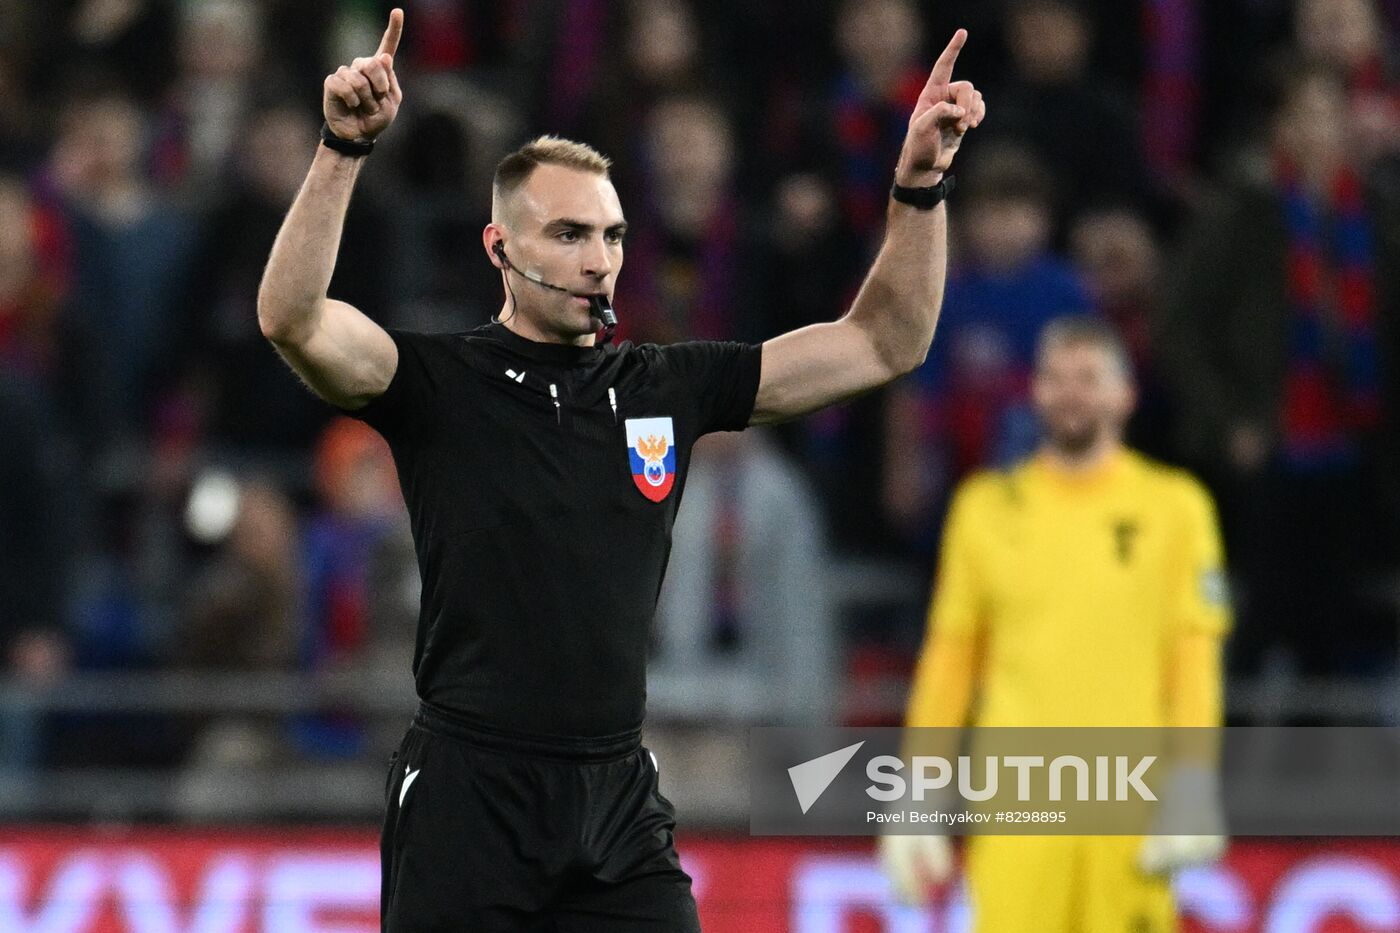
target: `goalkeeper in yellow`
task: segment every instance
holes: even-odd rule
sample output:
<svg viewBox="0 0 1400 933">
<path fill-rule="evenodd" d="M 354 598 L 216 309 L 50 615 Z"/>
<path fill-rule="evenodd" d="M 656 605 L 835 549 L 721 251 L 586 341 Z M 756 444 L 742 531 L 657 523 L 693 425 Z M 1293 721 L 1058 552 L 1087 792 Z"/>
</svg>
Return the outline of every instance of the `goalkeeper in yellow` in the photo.
<svg viewBox="0 0 1400 933">
<path fill-rule="evenodd" d="M 1062 318 L 1048 324 L 1041 336 L 1031 390 L 1044 437 L 1036 454 L 1008 471 L 985 471 L 969 477 L 956 492 L 944 533 L 926 639 L 917 668 L 906 721 L 909 727 L 1218 726 L 1222 716 L 1221 643 L 1230 623 L 1214 504 L 1204 488 L 1187 473 L 1154 462 L 1122 445 L 1122 432 L 1136 400 L 1127 352 L 1107 324 L 1091 318 Z M 1176 927 L 1170 871 L 1220 857 L 1225 841 L 1219 836 L 980 836 L 968 837 L 965 855 L 974 926 L 981 933 L 1164 933 Z M 881 860 L 900 899 L 921 904 L 927 885 L 944 882 L 953 871 L 949 836 L 890 836 L 881 838 Z"/>
</svg>

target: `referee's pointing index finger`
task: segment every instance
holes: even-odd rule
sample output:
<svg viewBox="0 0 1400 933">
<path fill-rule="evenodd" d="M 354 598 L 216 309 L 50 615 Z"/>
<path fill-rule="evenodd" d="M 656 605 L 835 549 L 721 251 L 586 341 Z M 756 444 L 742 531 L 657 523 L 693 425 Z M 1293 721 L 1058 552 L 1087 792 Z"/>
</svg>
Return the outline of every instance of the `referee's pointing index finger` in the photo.
<svg viewBox="0 0 1400 933">
<path fill-rule="evenodd" d="M 955 61 L 968 36 L 966 29 L 958 29 L 935 63 L 929 81 L 929 85 L 947 85 L 951 80 Z"/>
<path fill-rule="evenodd" d="M 391 12 L 389 22 L 375 57 L 386 53 L 393 56 L 396 52 L 403 29 L 404 13 L 401 8 L 394 8 Z"/>
</svg>

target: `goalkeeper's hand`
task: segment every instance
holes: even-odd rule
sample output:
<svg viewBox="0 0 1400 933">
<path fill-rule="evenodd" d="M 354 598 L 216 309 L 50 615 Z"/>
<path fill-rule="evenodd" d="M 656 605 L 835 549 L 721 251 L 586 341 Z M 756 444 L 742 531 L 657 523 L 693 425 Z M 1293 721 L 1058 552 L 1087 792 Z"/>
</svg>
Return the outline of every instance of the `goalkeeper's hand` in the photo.
<svg viewBox="0 0 1400 933">
<path fill-rule="evenodd" d="M 1164 876 L 1183 868 L 1214 863 L 1223 855 L 1227 844 L 1227 837 L 1220 835 L 1152 835 L 1145 839 L 1139 853 L 1139 866 L 1145 873 Z"/>
<path fill-rule="evenodd" d="M 920 906 L 925 905 L 927 888 L 947 882 L 953 872 L 953 850 L 950 838 L 942 835 L 885 835 L 880 838 L 879 846 L 882 869 L 892 884 L 897 899 L 905 905 Z"/>
</svg>

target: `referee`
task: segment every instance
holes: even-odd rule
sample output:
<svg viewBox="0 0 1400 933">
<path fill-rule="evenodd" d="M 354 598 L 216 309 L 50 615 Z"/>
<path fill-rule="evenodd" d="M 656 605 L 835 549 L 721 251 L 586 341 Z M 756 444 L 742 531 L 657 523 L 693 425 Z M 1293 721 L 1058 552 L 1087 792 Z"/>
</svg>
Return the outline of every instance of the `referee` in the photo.
<svg viewBox="0 0 1400 933">
<path fill-rule="evenodd" d="M 491 221 L 482 232 L 485 257 L 501 271 L 506 296 L 498 318 L 464 334 L 432 335 L 382 329 L 353 306 L 327 297 L 343 221 L 360 166 L 403 102 L 393 61 L 405 20 L 395 9 L 377 53 L 342 67 L 324 81 L 322 143 L 273 247 L 258 296 L 259 325 L 284 359 L 319 397 L 379 430 L 392 449 L 410 516 L 423 585 L 413 669 L 421 705 L 390 766 L 382 838 L 382 928 L 392 931 L 698 931 L 696 906 L 673 844 L 674 810 L 658 789 L 656 761 L 641 744 L 648 634 L 694 442 L 705 434 L 788 419 L 877 387 L 920 365 L 932 338 L 943 289 L 946 243 L 945 174 L 965 132 L 986 113 L 978 91 L 950 75 L 967 33 L 958 31 L 936 64 L 913 113 L 895 176 L 885 241 L 857 298 L 842 319 L 793 331 L 765 343 L 694 342 L 663 346 L 611 343 L 611 303 L 627 226 L 603 156 L 579 143 L 543 136 L 503 159 L 495 174 Z"/>
</svg>

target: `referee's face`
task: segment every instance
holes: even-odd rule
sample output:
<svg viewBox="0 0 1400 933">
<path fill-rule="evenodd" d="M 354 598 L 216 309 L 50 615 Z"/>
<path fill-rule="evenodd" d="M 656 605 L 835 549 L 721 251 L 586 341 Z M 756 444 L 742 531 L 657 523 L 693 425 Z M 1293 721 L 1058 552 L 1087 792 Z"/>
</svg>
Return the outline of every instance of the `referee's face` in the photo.
<svg viewBox="0 0 1400 933">
<path fill-rule="evenodd" d="M 513 197 L 504 227 L 504 248 L 513 264 L 535 274 L 547 282 L 571 290 L 572 295 L 536 286 L 513 276 L 509 279 L 519 311 L 543 334 L 570 341 L 595 333 L 600 325 L 591 317 L 589 300 L 576 296 L 602 293 L 611 300 L 623 257 L 623 236 L 627 228 L 616 192 L 607 176 L 548 163 L 537 167 Z"/>
<path fill-rule="evenodd" d="M 1048 444 L 1066 453 L 1082 453 L 1102 442 L 1119 440 L 1135 402 L 1135 391 L 1129 375 L 1111 349 L 1089 341 L 1054 343 L 1043 350 L 1038 361 L 1033 384 L 1034 401 Z"/>
</svg>

